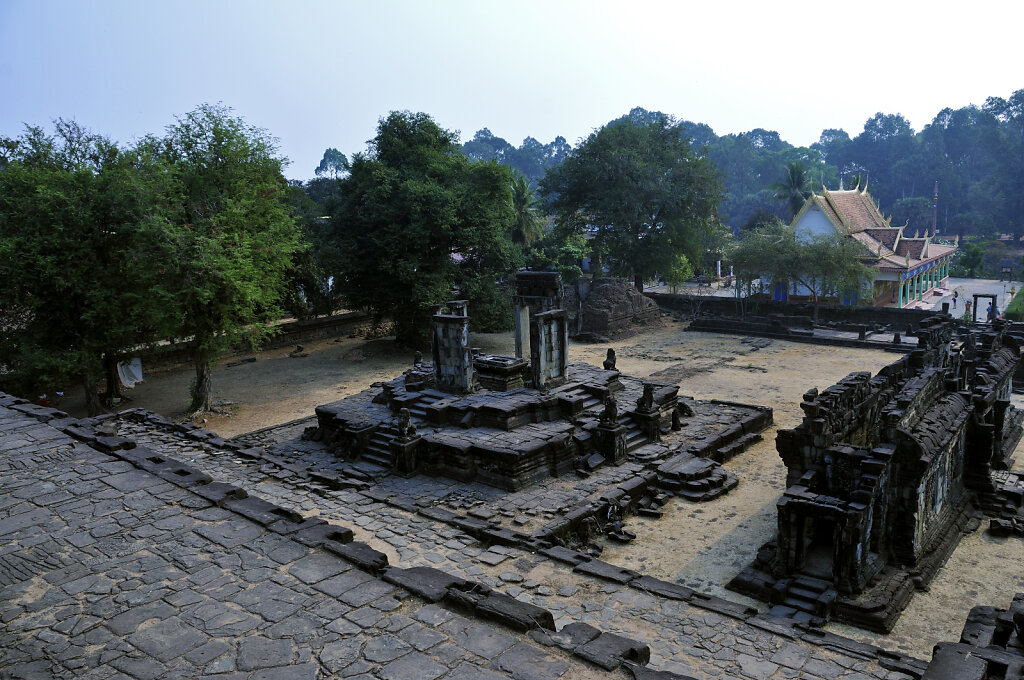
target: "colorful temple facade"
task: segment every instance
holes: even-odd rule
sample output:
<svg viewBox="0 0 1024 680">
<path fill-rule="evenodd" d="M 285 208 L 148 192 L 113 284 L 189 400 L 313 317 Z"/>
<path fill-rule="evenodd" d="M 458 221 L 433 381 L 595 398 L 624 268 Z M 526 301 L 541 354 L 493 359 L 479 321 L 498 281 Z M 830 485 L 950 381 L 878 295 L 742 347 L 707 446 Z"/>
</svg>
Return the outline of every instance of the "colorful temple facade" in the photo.
<svg viewBox="0 0 1024 680">
<path fill-rule="evenodd" d="M 883 216 L 866 189 L 859 189 L 831 191 L 823 188 L 822 193 L 813 193 L 791 222 L 794 228 L 812 233 L 830 233 L 834 231 L 846 235 L 862 244 L 864 251 L 863 261 L 875 270 L 872 299 L 860 302 L 878 306 L 914 307 L 915 303 L 925 300 L 934 289 L 945 287 L 949 274 L 949 268 L 958 246 L 935 243 L 933 235 L 915 233 L 913 237 L 905 234 L 906 226 L 891 226 L 890 219 Z"/>
</svg>

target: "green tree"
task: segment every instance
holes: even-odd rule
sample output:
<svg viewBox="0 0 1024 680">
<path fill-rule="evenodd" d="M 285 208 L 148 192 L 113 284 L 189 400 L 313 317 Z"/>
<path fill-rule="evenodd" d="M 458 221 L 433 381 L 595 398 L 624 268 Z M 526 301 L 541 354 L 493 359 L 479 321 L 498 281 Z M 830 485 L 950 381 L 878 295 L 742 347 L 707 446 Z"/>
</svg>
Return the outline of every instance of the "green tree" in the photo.
<svg viewBox="0 0 1024 680">
<path fill-rule="evenodd" d="M 839 298 L 853 292 L 860 292 L 872 278 L 872 270 L 861 261 L 867 254 L 858 242 L 838 234 L 806 234 L 778 221 L 761 225 L 743 233 L 730 250 L 729 255 L 738 281 L 748 284 L 765 278 L 770 282 L 783 282 L 800 284 L 806 289 L 814 306 L 815 321 L 822 298 Z"/>
<path fill-rule="evenodd" d="M 315 171 L 317 177 L 325 176 L 331 179 L 336 179 L 350 169 L 349 162 L 345 154 L 334 148 L 326 149 L 322 159 Z"/>
<path fill-rule="evenodd" d="M 205 411 L 213 408 L 212 363 L 243 339 L 254 345 L 273 331 L 272 322 L 281 317 L 278 305 L 284 292 L 293 256 L 301 250 L 300 229 L 291 215 L 287 199 L 287 184 L 282 174 L 284 159 L 277 154 L 276 143 L 265 130 L 252 127 L 223 106 L 202 105 L 168 127 L 164 152 L 180 183 L 179 202 L 166 241 L 171 263 L 168 273 L 174 293 L 172 300 L 181 321 L 178 336 L 192 340 L 196 377 L 191 408 Z"/>
<path fill-rule="evenodd" d="M 549 198 L 561 234 L 591 233 L 592 269 L 597 276 L 605 263 L 616 275 L 633 275 L 639 286 L 643 279 L 657 271 L 667 271 L 680 255 L 686 255 L 691 262 L 700 261 L 705 249 L 705 235 L 717 231 L 716 210 L 723 196 L 722 184 L 711 162 L 705 157 L 695 154 L 673 118 L 659 114 L 649 121 L 637 122 L 628 118 L 608 125 L 593 134 L 571 153 L 564 163 L 548 173 L 542 182 L 542 192 Z"/>
<path fill-rule="evenodd" d="M 159 262 L 154 259 L 169 189 L 168 173 L 147 142 L 126 150 L 70 121 L 57 120 L 55 136 L 46 134 L 41 128 L 31 127 L 20 138 L 3 141 L 9 157 L 0 174 L 0 297 L 4 302 L 0 316 L 0 372 L 15 377 L 15 386 L 27 396 L 59 388 L 73 375 L 82 381 L 90 416 L 101 411 L 96 382 L 105 369 L 108 398 L 119 395 L 116 361 L 122 352 L 155 339 L 168 318 L 159 302 Z"/>
<path fill-rule="evenodd" d="M 512 234 L 513 242 L 530 244 L 542 237 L 546 226 L 546 220 L 539 210 L 540 201 L 535 196 L 531 185 L 523 175 L 516 175 L 511 183 L 514 224 Z"/>
<path fill-rule="evenodd" d="M 978 278 L 983 273 L 985 264 L 985 250 L 978 242 L 963 242 L 960 246 L 951 269 L 951 275 L 964 278 Z"/>
<path fill-rule="evenodd" d="M 330 238 L 340 255 L 341 285 L 348 303 L 356 307 L 372 309 L 378 318 L 390 317 L 395 323 L 398 342 L 417 346 L 424 339 L 429 321 L 429 307 L 451 299 L 453 285 L 470 301 L 470 317 L 474 328 L 507 327 L 512 317 L 506 295 L 499 293 L 498 285 L 521 261 L 520 249 L 511 242 L 513 217 L 510 170 L 493 161 L 472 161 L 459 150 L 456 133 L 442 129 L 426 113 L 394 112 L 382 120 L 366 154 L 355 154 L 349 176 L 342 180 L 340 205 L 332 220 Z"/>
<path fill-rule="evenodd" d="M 773 198 L 786 203 L 791 218 L 798 213 L 811 193 L 810 186 L 810 179 L 807 175 L 804 165 L 797 160 L 786 165 L 782 180 L 772 184 Z"/>
</svg>

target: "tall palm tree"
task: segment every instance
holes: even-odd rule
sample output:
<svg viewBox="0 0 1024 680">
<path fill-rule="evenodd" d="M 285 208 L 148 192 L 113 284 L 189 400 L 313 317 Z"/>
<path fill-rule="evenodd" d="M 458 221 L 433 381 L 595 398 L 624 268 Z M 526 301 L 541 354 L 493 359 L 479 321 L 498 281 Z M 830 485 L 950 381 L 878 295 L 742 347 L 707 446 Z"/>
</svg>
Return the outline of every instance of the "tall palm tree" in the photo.
<svg viewBox="0 0 1024 680">
<path fill-rule="evenodd" d="M 797 214 L 811 194 L 810 185 L 810 179 L 803 165 L 798 161 L 793 161 L 786 166 L 782 181 L 772 183 L 771 188 L 774 198 L 786 202 L 790 209 L 790 218 Z"/>
<path fill-rule="evenodd" d="M 516 243 L 532 243 L 540 238 L 543 234 L 546 222 L 538 207 L 540 202 L 534 193 L 531 184 L 522 174 L 518 174 L 513 180 L 511 185 L 512 193 L 512 202 L 515 219 L 512 237 Z"/>
</svg>

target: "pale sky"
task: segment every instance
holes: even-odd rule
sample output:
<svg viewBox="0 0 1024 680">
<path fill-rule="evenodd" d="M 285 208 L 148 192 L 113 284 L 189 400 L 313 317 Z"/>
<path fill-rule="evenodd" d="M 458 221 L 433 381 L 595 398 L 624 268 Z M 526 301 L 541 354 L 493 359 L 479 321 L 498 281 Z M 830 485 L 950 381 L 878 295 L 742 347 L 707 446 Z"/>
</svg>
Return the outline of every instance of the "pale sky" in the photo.
<svg viewBox="0 0 1024 680">
<path fill-rule="evenodd" d="M 843 128 L 854 137 L 875 112 L 902 113 L 918 131 L 943 108 L 980 104 L 990 95 L 1006 97 L 1024 86 L 1024 60 L 1019 45 L 1024 6 L 1019 0 L 959 2 L 852 1 L 819 3 L 712 0 L 693 2 L 422 0 L 313 2 L 110 0 L 0 0 L 0 135 L 19 135 L 25 123 L 48 126 L 55 117 L 69 118 L 123 143 L 162 130 L 178 116 L 203 103 L 225 103 L 251 123 L 270 130 L 291 162 L 285 175 L 308 180 L 328 146 L 349 155 L 364 150 L 380 118 L 397 109 L 427 112 L 443 127 L 460 131 L 463 142 L 484 126 L 517 147 L 527 135 L 546 143 L 561 134 L 572 144 L 637 105 L 710 125 L 719 135 L 763 128 L 776 131 L 792 145 L 811 145 L 825 128 Z"/>
</svg>

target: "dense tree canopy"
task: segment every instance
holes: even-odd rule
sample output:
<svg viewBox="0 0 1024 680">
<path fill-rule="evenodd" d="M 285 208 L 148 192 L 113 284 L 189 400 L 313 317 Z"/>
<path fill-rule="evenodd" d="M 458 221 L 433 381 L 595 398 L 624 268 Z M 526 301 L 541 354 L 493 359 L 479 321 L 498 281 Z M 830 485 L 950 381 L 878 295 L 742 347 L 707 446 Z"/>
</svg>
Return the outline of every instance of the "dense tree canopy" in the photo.
<svg viewBox="0 0 1024 680">
<path fill-rule="evenodd" d="M 441 128 L 424 113 L 395 112 L 382 119 L 368 153 L 354 155 L 349 176 L 342 180 L 340 205 L 332 220 L 331 239 L 341 254 L 339 276 L 349 305 L 372 309 L 377 316 L 393 318 L 399 342 L 418 344 L 426 332 L 429 307 L 451 299 L 453 285 L 470 301 L 471 320 L 477 328 L 507 326 L 510 320 L 507 296 L 498 292 L 497 282 L 516 269 L 522 255 L 510 238 L 513 222 L 510 170 L 493 161 L 472 161 L 459 150 L 456 134 Z"/>
<path fill-rule="evenodd" d="M 114 360 L 122 350 L 156 339 L 158 330 L 172 323 L 154 291 L 160 289 L 159 272 L 150 259 L 162 229 L 169 190 L 167 172 L 148 145 L 126 150 L 70 121 L 57 121 L 55 136 L 31 126 L 20 138 L 5 140 L 8 158 L 0 174 L 0 318 L 0 372 L 14 377 L 13 388 L 25 393 L 55 390 L 73 375 L 81 379 L 91 415 L 99 411 L 95 383 L 106 367 L 108 396 L 117 395 L 117 380 L 112 380 Z"/>
<path fill-rule="evenodd" d="M 593 134 L 571 153 L 564 163 L 546 174 L 541 186 L 555 213 L 559 230 L 566 234 L 588 234 L 595 273 L 605 264 L 617 275 L 649 276 L 678 266 L 678 256 L 686 256 L 692 263 L 701 260 L 706 250 L 707 236 L 717 231 L 716 209 L 722 198 L 722 185 L 711 163 L 694 152 L 672 117 L 657 115 L 652 119 L 638 122 L 630 118 L 609 124 Z"/>
<path fill-rule="evenodd" d="M 548 144 L 542 144 L 533 137 L 527 137 L 517 149 L 504 139 L 494 136 L 489 129 L 484 128 L 476 132 L 474 138 L 462 145 L 462 150 L 470 159 L 487 161 L 494 160 L 517 171 L 532 183 L 538 182 L 548 170 L 562 163 L 571 151 L 571 147 L 561 135 Z"/>
<path fill-rule="evenodd" d="M 799 283 L 815 305 L 815 315 L 822 298 L 840 298 L 848 293 L 859 292 L 871 281 L 872 270 L 861 261 L 866 254 L 857 241 L 839 234 L 813 235 L 800 232 L 776 219 L 767 221 L 742 233 L 729 249 L 729 257 L 741 286 L 764 279 L 771 283 L 786 282 L 787 287 Z"/>
<path fill-rule="evenodd" d="M 168 276 L 173 295 L 165 302 L 176 310 L 180 318 L 179 337 L 192 340 L 197 371 L 192 408 L 212 409 L 211 365 L 214 360 L 243 338 L 255 344 L 272 329 L 269 324 L 280 316 L 279 306 L 294 254 L 301 250 L 300 232 L 288 204 L 287 184 L 282 175 L 283 159 L 277 155 L 275 142 L 264 130 L 250 126 L 223 107 L 204 105 L 184 116 L 168 129 L 163 151 L 180 184 L 180 193 L 166 237 Z"/>
</svg>

